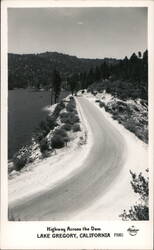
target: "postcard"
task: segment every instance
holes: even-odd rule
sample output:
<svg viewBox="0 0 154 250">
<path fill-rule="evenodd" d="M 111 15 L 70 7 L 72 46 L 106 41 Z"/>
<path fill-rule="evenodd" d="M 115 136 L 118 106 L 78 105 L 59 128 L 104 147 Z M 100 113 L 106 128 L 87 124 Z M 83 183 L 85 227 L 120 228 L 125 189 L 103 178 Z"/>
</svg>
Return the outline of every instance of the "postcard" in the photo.
<svg viewBox="0 0 154 250">
<path fill-rule="evenodd" d="M 154 132 L 154 88 L 153 84 L 154 48 L 154 1 L 47 1 L 3 0 L 1 6 L 1 40 L 2 44 L 1 55 L 1 239 L 1 249 L 153 249 L 153 194 Z"/>
</svg>

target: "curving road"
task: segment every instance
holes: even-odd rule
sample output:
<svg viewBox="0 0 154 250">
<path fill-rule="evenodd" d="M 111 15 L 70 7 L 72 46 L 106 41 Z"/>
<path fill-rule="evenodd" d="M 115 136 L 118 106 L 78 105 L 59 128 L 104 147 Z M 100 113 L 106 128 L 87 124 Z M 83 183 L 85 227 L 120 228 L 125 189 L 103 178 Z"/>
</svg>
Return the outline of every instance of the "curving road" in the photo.
<svg viewBox="0 0 154 250">
<path fill-rule="evenodd" d="M 96 203 L 99 198 L 104 194 L 115 179 L 123 165 L 125 158 L 125 143 L 122 136 L 120 134 L 104 117 L 98 108 L 83 97 L 79 97 L 78 99 L 92 131 L 93 135 L 94 143 L 82 169 L 82 168 L 73 176 L 69 179 L 62 182 L 52 189 L 38 195 L 34 195 L 26 199 L 18 201 L 10 205 L 11 210 L 15 217 L 19 218 L 22 220 L 45 220 L 67 220 L 73 215 L 77 214 L 87 208 L 92 204 Z M 93 221 L 95 218 L 91 218 Z"/>
</svg>

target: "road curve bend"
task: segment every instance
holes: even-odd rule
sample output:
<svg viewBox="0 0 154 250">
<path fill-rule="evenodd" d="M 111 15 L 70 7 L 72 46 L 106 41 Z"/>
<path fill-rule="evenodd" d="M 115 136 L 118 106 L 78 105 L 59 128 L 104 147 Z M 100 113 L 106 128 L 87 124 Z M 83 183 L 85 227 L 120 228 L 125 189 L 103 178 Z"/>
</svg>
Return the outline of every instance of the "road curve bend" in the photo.
<svg viewBox="0 0 154 250">
<path fill-rule="evenodd" d="M 78 100 L 85 116 L 90 126 L 93 136 L 93 145 L 88 156 L 85 161 L 83 168 L 79 168 L 80 170 L 73 176 L 69 179 L 62 182 L 55 187 L 43 193 L 34 195 L 22 200 L 13 203 L 10 206 L 11 211 L 15 218 L 19 218 L 23 221 L 68 220 L 74 215 L 78 214 L 85 209 L 98 201 L 103 195 L 118 175 L 125 161 L 125 142 L 121 134 L 104 117 L 101 111 L 93 104 L 83 97 L 78 97 Z M 95 220 L 94 216 L 91 220 Z"/>
</svg>

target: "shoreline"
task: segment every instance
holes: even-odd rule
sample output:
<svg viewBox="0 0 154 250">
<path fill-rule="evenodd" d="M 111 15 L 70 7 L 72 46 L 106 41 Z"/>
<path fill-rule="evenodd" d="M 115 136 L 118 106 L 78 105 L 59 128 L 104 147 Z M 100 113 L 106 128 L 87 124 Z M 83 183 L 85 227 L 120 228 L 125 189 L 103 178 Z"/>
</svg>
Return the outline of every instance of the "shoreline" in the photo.
<svg viewBox="0 0 154 250">
<path fill-rule="evenodd" d="M 27 185 L 28 187 L 28 194 L 26 196 L 30 195 L 31 192 L 38 193 L 36 192 L 41 192 L 47 188 L 60 180 L 64 178 L 68 178 L 73 172 L 78 170 L 82 164 L 82 163 L 87 156 L 91 148 L 93 142 L 91 131 L 87 122 L 83 114 L 82 107 L 77 105 L 77 108 L 80 119 L 80 123 L 82 128 L 80 132 L 78 132 L 74 140 L 68 146 L 58 150 L 57 154 L 43 159 L 39 159 L 31 163 L 26 166 L 20 171 L 15 172 L 9 181 L 9 186 L 10 184 L 9 190 L 11 193 L 9 194 L 11 203 L 17 199 L 17 200 L 24 197 L 27 191 Z M 88 131 L 88 143 L 80 146 L 79 144 L 80 140 L 80 137 L 84 136 L 85 131 Z M 18 189 L 18 182 L 19 186 L 26 177 L 29 184 L 23 183 L 23 187 Z M 49 177 L 49 175 L 53 176 L 52 181 Z M 36 180 L 35 191 L 33 186 Z M 32 185 L 33 188 L 29 189 L 29 185 Z M 44 167 L 46 168 L 46 172 L 44 174 Z M 45 177 L 46 181 L 40 179 Z M 50 167 L 51 164 L 54 167 Z M 66 172 L 64 173 L 64 168 Z M 61 170 L 62 172 L 63 174 L 61 174 Z M 67 167 L 68 164 L 68 169 Z M 42 172 L 42 177 L 41 175 Z M 38 179 L 38 184 L 37 182 Z M 23 190 L 24 187 L 24 192 Z"/>
</svg>

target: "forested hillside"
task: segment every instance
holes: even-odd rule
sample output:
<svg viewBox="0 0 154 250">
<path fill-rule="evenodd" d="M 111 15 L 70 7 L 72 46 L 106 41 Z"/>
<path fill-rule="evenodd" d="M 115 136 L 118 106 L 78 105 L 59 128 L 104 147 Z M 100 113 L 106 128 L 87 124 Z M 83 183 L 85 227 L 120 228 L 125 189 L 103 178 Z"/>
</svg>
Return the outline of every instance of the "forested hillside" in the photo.
<svg viewBox="0 0 154 250">
<path fill-rule="evenodd" d="M 101 91 L 105 90 L 109 93 L 122 99 L 132 98 L 134 99 L 139 98 L 147 100 L 148 98 L 148 52 L 147 50 L 142 54 L 141 52 L 135 53 L 129 58 L 126 57 L 120 60 L 110 58 L 98 59 L 84 59 L 55 52 L 49 52 L 38 54 L 30 54 L 24 55 L 10 54 L 8 55 L 9 89 L 33 87 L 38 88 L 50 88 L 53 84 L 53 73 L 55 69 L 60 76 L 62 84 L 61 87 L 71 90 L 72 94 L 81 89 L 87 89 L 90 91 Z"/>
<path fill-rule="evenodd" d="M 21 55 L 17 54 L 8 54 L 8 61 L 9 83 L 9 89 L 18 88 L 35 87 L 39 88 L 40 87 L 47 87 L 51 86 L 52 82 L 52 74 L 55 69 L 59 72 L 63 81 L 74 74 L 79 74 L 82 72 L 88 72 L 90 68 L 95 68 L 96 66 L 100 66 L 102 62 L 106 62 L 109 64 L 114 64 L 118 62 L 118 60 L 105 58 L 106 59 L 84 59 L 73 56 L 68 55 L 55 52 L 46 52 L 39 54 L 25 54 Z"/>
<path fill-rule="evenodd" d="M 137 56 L 134 52 L 129 59 L 126 57 L 122 60 L 121 60 L 116 64 L 112 64 L 108 65 L 107 63 L 103 63 L 100 67 L 96 67 L 96 70 L 91 69 L 86 77 L 82 76 L 82 83 L 83 87 L 88 88 L 89 91 L 96 91 L 100 92 L 106 89 L 106 92 L 111 94 L 122 99 L 132 98 L 133 99 L 139 98 L 147 100 L 148 98 L 148 51 L 146 50 L 142 55 L 139 51 Z"/>
</svg>

